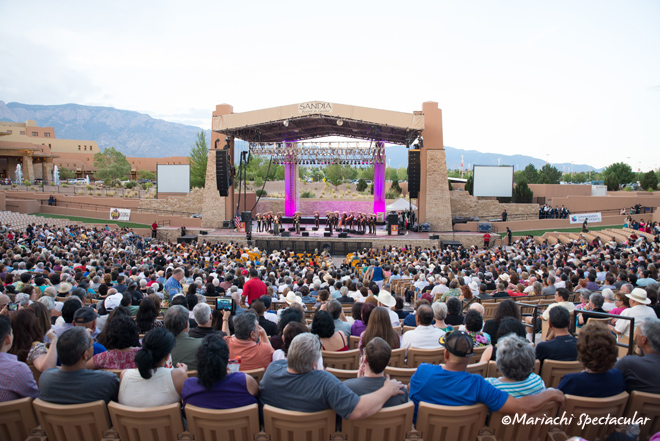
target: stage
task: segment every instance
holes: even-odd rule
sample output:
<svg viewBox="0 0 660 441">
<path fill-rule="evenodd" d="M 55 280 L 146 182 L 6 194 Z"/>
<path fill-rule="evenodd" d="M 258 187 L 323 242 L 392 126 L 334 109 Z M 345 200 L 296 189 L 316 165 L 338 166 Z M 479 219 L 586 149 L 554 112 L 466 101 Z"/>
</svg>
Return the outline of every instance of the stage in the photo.
<svg viewBox="0 0 660 441">
<path fill-rule="evenodd" d="M 198 235 L 197 240 L 210 243 L 231 242 L 238 244 L 255 246 L 268 251 L 289 249 L 295 252 L 314 252 L 318 250 L 328 249 L 332 255 L 343 255 L 360 250 L 372 248 L 382 249 L 389 246 L 404 247 L 433 247 L 440 248 L 443 242 L 457 242 L 465 246 L 474 246 L 483 247 L 483 234 L 471 232 L 408 232 L 404 235 L 388 236 L 386 229 L 382 226 L 377 227 L 376 234 L 369 234 L 359 235 L 348 233 L 348 237 L 340 238 L 338 233 L 334 230 L 332 236 L 325 238 L 323 225 L 318 231 L 312 231 L 309 227 L 305 230 L 310 234 L 306 237 L 291 231 L 289 237 L 278 236 L 265 232 L 256 232 L 256 225 L 252 227 L 252 240 L 248 243 L 245 233 L 234 229 L 203 229 L 191 228 L 187 230 L 188 235 Z M 158 231 L 158 239 L 176 242 L 180 235 L 180 229 L 176 227 L 160 227 Z M 492 236 L 491 245 L 501 245 L 498 234 Z M 284 225 L 287 232 L 289 225 Z"/>
</svg>

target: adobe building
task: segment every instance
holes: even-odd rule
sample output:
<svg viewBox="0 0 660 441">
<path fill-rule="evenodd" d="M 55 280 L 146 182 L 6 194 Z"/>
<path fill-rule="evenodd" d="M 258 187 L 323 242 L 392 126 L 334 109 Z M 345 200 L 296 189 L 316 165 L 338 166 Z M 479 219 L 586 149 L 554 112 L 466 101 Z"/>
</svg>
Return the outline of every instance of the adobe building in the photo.
<svg viewBox="0 0 660 441">
<path fill-rule="evenodd" d="M 49 182 L 53 180 L 53 166 L 64 167 L 73 171 L 77 177 L 83 178 L 88 175 L 92 178 L 95 171 L 94 162 L 94 155 L 101 151 L 95 141 L 83 140 L 56 139 L 54 127 L 38 127 L 35 120 L 29 120 L 24 123 L 4 122 L 0 120 L 0 179 L 8 177 L 15 181 L 16 164 L 22 165 L 24 179 L 30 180 L 39 179 Z M 131 178 L 136 179 L 138 170 L 146 170 L 156 172 L 157 164 L 188 164 L 188 157 L 145 158 L 135 157 L 126 157 L 131 166 Z"/>
</svg>

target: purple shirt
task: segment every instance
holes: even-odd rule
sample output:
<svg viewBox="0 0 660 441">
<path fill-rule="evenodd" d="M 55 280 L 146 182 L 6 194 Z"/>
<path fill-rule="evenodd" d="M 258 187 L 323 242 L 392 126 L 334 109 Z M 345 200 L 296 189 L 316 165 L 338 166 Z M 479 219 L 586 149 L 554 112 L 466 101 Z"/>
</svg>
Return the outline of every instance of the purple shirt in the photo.
<svg viewBox="0 0 660 441">
<path fill-rule="evenodd" d="M 5 353 L 0 353 L 0 402 L 9 401 L 27 397 L 38 398 L 39 392 L 36 382 L 30 369 L 25 363 L 18 361 L 16 355 Z"/>
<path fill-rule="evenodd" d="M 217 382 L 208 390 L 198 382 L 198 378 L 193 377 L 186 380 L 183 387 L 181 395 L 184 407 L 188 404 L 209 409 L 229 409 L 236 408 L 258 403 L 257 399 L 247 390 L 246 381 L 246 374 L 243 372 L 229 373 L 224 379 Z"/>
<path fill-rule="evenodd" d="M 357 320 L 352 324 L 351 331 L 351 335 L 354 336 L 361 336 L 362 333 L 366 330 L 367 326 L 361 320 Z"/>
</svg>

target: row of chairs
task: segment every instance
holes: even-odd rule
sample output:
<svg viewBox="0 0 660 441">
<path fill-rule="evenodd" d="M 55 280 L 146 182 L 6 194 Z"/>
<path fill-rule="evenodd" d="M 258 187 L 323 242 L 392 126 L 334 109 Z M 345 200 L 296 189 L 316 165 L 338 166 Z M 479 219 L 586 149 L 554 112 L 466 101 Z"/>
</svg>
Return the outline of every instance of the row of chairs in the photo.
<svg viewBox="0 0 660 441">
<path fill-rule="evenodd" d="M 394 441 L 413 440 L 494 441 L 499 440 L 560 441 L 572 436 L 598 441 L 603 440 L 613 431 L 626 429 L 607 419 L 604 423 L 582 425 L 578 415 L 585 414 L 593 418 L 606 417 L 651 418 L 648 423 L 640 425 L 640 440 L 660 430 L 660 395 L 633 391 L 630 395 L 626 392 L 607 398 L 589 398 L 566 395 L 563 410 L 555 403 L 548 403 L 539 412 L 526 414 L 527 418 L 552 418 L 563 413 L 576 416 L 555 426 L 548 420 L 533 424 L 528 423 L 508 424 L 503 413 L 494 411 L 488 419 L 488 408 L 482 404 L 467 406 L 446 406 L 420 402 L 415 427 L 413 423 L 414 402 L 410 402 L 381 410 L 371 417 L 356 421 L 342 420 L 339 429 L 336 423 L 336 416 L 333 410 L 310 413 L 283 410 L 267 405 L 263 409 L 263 428 L 259 422 L 259 410 L 257 404 L 229 410 L 211 410 L 189 405 L 185 408 L 187 431 L 182 418 L 179 403 L 151 408 L 135 408 L 112 402 L 107 405 L 102 401 L 73 405 L 59 405 L 29 398 L 0 403 L 0 439 L 36 441 L 141 441 L 164 440 L 211 441 L 223 440 L 286 441 Z"/>
<path fill-rule="evenodd" d="M 445 348 L 441 347 L 436 349 L 430 349 L 408 348 L 407 358 L 405 348 L 393 349 L 389 365 L 395 367 L 403 367 L 416 368 L 422 363 L 439 364 L 444 363 Z M 340 352 L 328 351 L 322 351 L 323 362 L 325 367 L 349 370 L 355 370 L 359 368 L 360 360 L 360 351 L 357 349 L 358 337 L 351 337 L 349 340 L 349 350 Z M 478 360 L 486 347 L 475 348 L 474 359 Z"/>
</svg>

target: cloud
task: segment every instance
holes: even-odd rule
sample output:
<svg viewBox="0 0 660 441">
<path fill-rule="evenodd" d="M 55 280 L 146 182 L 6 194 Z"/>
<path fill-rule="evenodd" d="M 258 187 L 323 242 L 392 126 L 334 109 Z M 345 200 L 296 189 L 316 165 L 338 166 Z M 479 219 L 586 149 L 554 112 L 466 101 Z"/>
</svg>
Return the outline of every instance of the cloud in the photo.
<svg viewBox="0 0 660 441">
<path fill-rule="evenodd" d="M 660 92 L 660 85 L 655 85 L 657 86 L 653 86 L 649 87 L 649 90 L 653 91 L 657 91 Z"/>
</svg>

